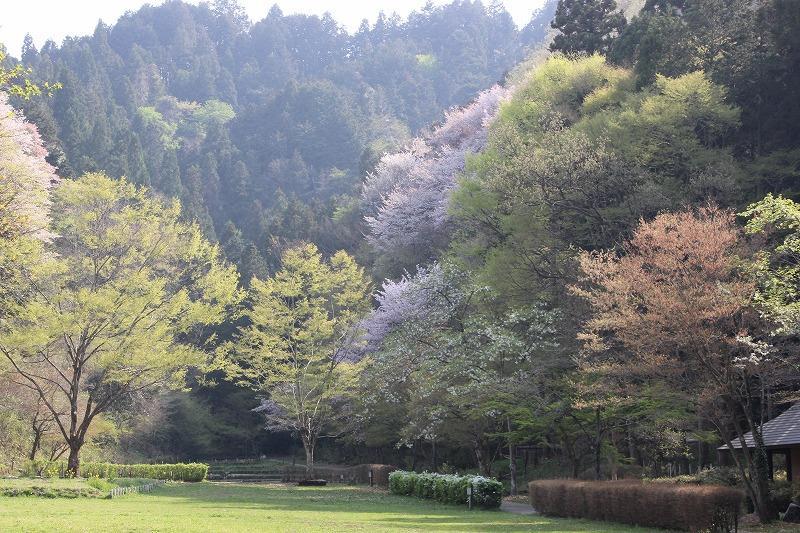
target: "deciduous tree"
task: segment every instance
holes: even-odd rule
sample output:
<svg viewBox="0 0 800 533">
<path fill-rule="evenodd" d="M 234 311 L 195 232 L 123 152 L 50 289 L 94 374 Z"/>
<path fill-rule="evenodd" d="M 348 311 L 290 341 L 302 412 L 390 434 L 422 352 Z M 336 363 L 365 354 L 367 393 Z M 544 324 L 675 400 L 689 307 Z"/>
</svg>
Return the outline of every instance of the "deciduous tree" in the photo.
<svg viewBox="0 0 800 533">
<path fill-rule="evenodd" d="M 750 299 L 756 286 L 738 266 L 742 252 L 740 234 L 734 224 L 734 214 L 714 207 L 705 207 L 695 211 L 661 214 L 649 223 L 643 221 L 622 248 L 622 257 L 615 252 L 583 253 L 580 261 L 585 283 L 574 291 L 587 300 L 593 312 L 581 335 L 587 352 L 585 371 L 625 384 L 631 392 L 653 383 L 663 383 L 682 393 L 695 412 L 713 423 L 723 441 L 732 449 L 734 442 L 741 445 L 741 453 L 733 453 L 760 518 L 766 522 L 773 518 L 768 492 L 767 462 L 761 428 L 766 416 L 766 406 L 762 399 L 790 367 L 788 360 L 768 344 L 769 336 Z M 752 430 L 754 447 L 748 450 L 743 436 Z"/>
<path fill-rule="evenodd" d="M 64 182 L 55 193 L 52 243 L 36 268 L 32 269 L 30 297 L 19 303 L 0 323 L 0 351 L 12 374 L 14 382 L 33 391 L 45 405 L 69 449 L 68 469 L 72 475 L 79 475 L 80 453 L 94 421 L 129 395 L 160 385 L 181 385 L 185 371 L 192 366 L 203 366 L 209 358 L 204 350 L 214 339 L 207 327 L 219 324 L 239 298 L 236 270 L 222 261 L 217 247 L 205 241 L 197 227 L 180 221 L 180 204 L 163 202 L 124 180 L 115 181 L 101 174 L 88 174 L 75 181 Z"/>
<path fill-rule="evenodd" d="M 242 382 L 264 394 L 265 398 L 258 410 L 265 415 L 269 429 L 296 431 L 302 441 L 306 454 L 308 473 L 313 474 L 314 454 L 318 440 L 326 430 L 332 430 L 344 413 L 337 409 L 353 391 L 362 365 L 353 357 L 355 345 L 359 339 L 357 324 L 369 307 L 370 286 L 363 271 L 347 253 L 339 251 L 326 261 L 314 245 L 308 244 L 285 251 L 281 270 L 272 277 L 263 281 L 254 278 L 251 283 L 252 308 L 245 312 L 250 324 L 240 331 L 230 372 Z"/>
</svg>

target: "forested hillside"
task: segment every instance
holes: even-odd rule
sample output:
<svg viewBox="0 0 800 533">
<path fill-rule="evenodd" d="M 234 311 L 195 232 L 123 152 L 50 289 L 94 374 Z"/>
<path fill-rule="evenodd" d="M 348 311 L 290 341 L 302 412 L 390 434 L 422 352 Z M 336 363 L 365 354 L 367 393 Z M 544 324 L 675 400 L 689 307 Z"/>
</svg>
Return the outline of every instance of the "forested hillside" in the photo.
<svg viewBox="0 0 800 533">
<path fill-rule="evenodd" d="M 207 237 L 220 242 L 226 258 L 238 265 L 243 285 L 254 276 L 264 278 L 279 267 L 282 251 L 304 241 L 313 242 L 327 253 L 344 248 L 371 262 L 372 252 L 363 239 L 365 228 L 360 198 L 362 182 L 383 154 L 402 148 L 415 136 L 443 118 L 446 109 L 466 104 L 480 91 L 496 83 L 547 36 L 555 2 L 546 3 L 524 28 L 517 28 L 506 10 L 470 1 L 428 7 L 403 19 L 381 15 L 373 25 L 364 22 L 355 34 L 348 34 L 331 16 L 284 15 L 276 5 L 260 20 L 252 22 L 235 2 L 219 1 L 198 6 L 174 1 L 129 12 L 113 25 L 98 24 L 93 35 L 36 45 L 26 37 L 19 64 L 32 71 L 32 82 L 62 85 L 48 98 L 13 99 L 41 134 L 48 160 L 59 176 L 72 177 L 99 170 L 181 200 L 185 220 L 196 220 Z M 253 393 L 224 381 L 210 388 L 196 387 L 197 395 L 172 394 L 147 401 L 137 423 L 159 434 L 122 443 L 144 453 L 206 456 L 232 446 L 235 454 L 253 453 L 254 438 L 285 450 L 283 438 L 264 434 L 250 408 L 255 405 Z"/>
<path fill-rule="evenodd" d="M 407 20 L 381 15 L 373 26 L 365 23 L 351 36 L 330 16 L 283 15 L 277 5 L 252 25 L 237 3 L 221 1 L 198 6 L 174 1 L 126 14 L 112 26 L 99 24 L 92 36 L 71 38 L 60 45 L 49 41 L 39 49 L 27 38 L 20 59 L 41 80 L 60 83 L 65 87 L 50 99 L 23 102 L 26 115 L 39 126 L 50 154 L 48 159 L 63 177 L 101 170 L 180 198 L 188 215 L 200 221 L 206 235 L 221 240 L 229 257 L 244 268 L 245 279 L 275 265 L 285 244 L 309 239 L 327 250 L 358 248 L 360 236 L 351 212 L 363 177 L 383 151 L 399 148 L 415 133 L 441 119 L 444 109 L 468 103 L 477 92 L 499 81 L 542 38 L 549 23 L 549 12 L 531 20 L 529 27 L 518 29 L 502 7 L 490 8 L 478 2 L 462 1 L 413 13 Z"/>
</svg>

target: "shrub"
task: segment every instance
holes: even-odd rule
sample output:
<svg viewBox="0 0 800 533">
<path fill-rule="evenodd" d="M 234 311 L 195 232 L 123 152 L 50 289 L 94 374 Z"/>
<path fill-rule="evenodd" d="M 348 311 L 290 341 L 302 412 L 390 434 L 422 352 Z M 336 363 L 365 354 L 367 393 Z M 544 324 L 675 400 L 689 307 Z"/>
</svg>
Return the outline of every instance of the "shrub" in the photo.
<svg viewBox="0 0 800 533">
<path fill-rule="evenodd" d="M 81 476 L 89 478 L 146 478 L 150 479 L 195 482 L 203 481 L 206 477 L 208 472 L 208 465 L 199 463 L 155 464 L 132 464 L 128 465 L 108 463 L 85 462 L 81 466 Z M 67 470 L 65 462 L 28 461 L 23 467 L 23 475 L 34 477 L 64 477 Z"/>
<path fill-rule="evenodd" d="M 414 492 L 414 488 L 418 474 L 411 472 L 407 472 L 398 470 L 393 472 L 389 476 L 389 489 L 391 493 L 401 495 L 412 495 Z"/>
<path fill-rule="evenodd" d="M 472 486 L 473 504 L 485 508 L 496 508 L 500 506 L 503 492 L 503 487 L 501 482 L 495 479 L 478 476 L 461 476 L 449 474 L 419 473 L 396 470 L 388 474 L 390 493 L 401 495 L 413 495 L 425 499 L 433 499 L 445 503 L 460 504 L 464 505 L 468 503 L 467 487 Z"/>
<path fill-rule="evenodd" d="M 116 486 L 108 480 L 97 477 L 89 477 L 86 482 L 89 486 L 98 490 L 102 492 L 108 492 Z"/>
<path fill-rule="evenodd" d="M 66 466 L 64 461 L 31 460 L 27 460 L 21 467 L 21 475 L 28 477 L 38 477 L 55 478 L 63 476 Z"/>
<path fill-rule="evenodd" d="M 529 483 L 529 497 L 532 506 L 541 513 L 555 516 L 619 522 L 642 526 L 698 531 L 735 532 L 744 496 L 740 490 L 721 486 L 699 486 L 687 484 L 647 483 L 636 481 L 588 481 L 566 480 L 538 480 Z"/>
<path fill-rule="evenodd" d="M 8 497 L 29 497 L 52 498 L 104 498 L 106 493 L 93 487 L 84 488 L 68 487 L 61 487 L 39 486 L 35 485 L 27 487 L 0 487 L 0 495 Z"/>
<path fill-rule="evenodd" d="M 651 482 L 666 483 L 676 483 L 706 485 L 721 485 L 734 487 L 743 485 L 739 471 L 733 467 L 716 466 L 700 470 L 693 474 L 688 474 L 670 477 L 652 478 L 647 480 Z"/>
<path fill-rule="evenodd" d="M 155 464 L 138 464 L 124 465 L 105 463 L 85 463 L 81 468 L 82 475 L 88 477 L 95 477 L 112 478 L 116 477 L 125 478 L 142 478 L 191 482 L 200 482 L 206 478 L 208 471 L 208 465 L 199 463 Z"/>
<path fill-rule="evenodd" d="M 784 512 L 792 501 L 793 497 L 793 488 L 791 482 L 784 480 L 772 480 L 769 485 L 769 496 L 771 504 L 776 511 Z"/>
</svg>

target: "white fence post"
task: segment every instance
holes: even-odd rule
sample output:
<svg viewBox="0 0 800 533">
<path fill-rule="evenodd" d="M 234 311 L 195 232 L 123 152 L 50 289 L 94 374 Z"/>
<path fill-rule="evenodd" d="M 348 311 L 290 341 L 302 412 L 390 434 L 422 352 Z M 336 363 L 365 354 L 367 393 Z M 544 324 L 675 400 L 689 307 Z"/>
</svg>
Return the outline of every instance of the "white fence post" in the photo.
<svg viewBox="0 0 800 533">
<path fill-rule="evenodd" d="M 150 493 L 156 487 L 167 482 L 163 480 L 155 480 L 155 481 L 147 484 L 127 487 L 117 487 L 110 490 L 109 497 L 112 498 L 132 493 L 141 493 L 146 492 Z"/>
</svg>

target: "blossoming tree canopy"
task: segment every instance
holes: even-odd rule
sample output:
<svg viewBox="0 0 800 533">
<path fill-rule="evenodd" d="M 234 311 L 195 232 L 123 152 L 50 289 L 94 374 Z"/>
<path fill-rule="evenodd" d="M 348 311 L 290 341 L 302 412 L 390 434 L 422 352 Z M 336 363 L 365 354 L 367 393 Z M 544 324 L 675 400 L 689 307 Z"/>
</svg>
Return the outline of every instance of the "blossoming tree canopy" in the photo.
<svg viewBox="0 0 800 533">
<path fill-rule="evenodd" d="M 48 192 L 51 186 L 58 181 L 54 168 L 46 160 L 47 152 L 42 144 L 42 140 L 35 125 L 25 120 L 24 116 L 10 105 L 7 94 L 0 92 L 0 216 L 3 220 L 0 224 L 0 235 L 7 234 L 11 229 L 10 224 L 14 224 L 16 232 L 41 236 L 46 236 L 48 229 L 48 214 L 50 203 Z M 9 216 L 4 218 L 3 213 Z"/>
</svg>

